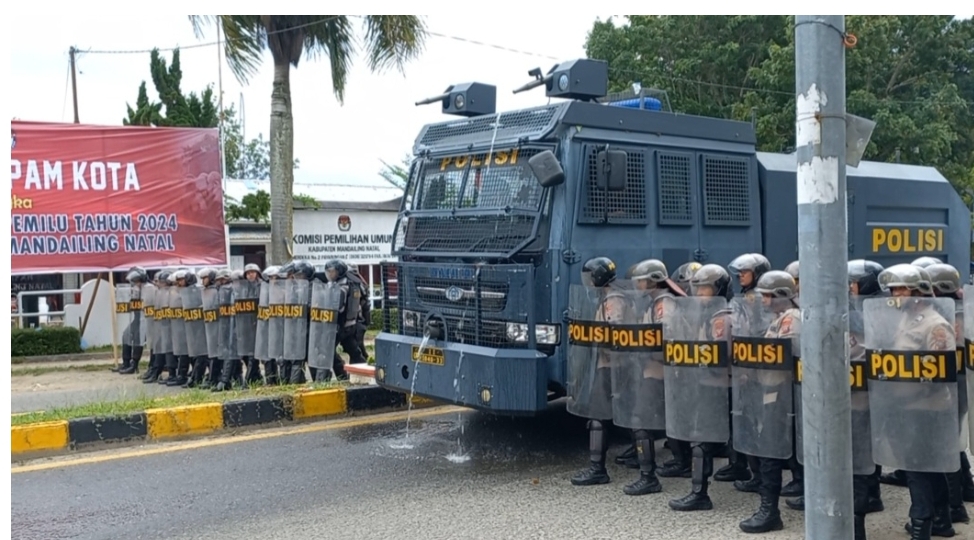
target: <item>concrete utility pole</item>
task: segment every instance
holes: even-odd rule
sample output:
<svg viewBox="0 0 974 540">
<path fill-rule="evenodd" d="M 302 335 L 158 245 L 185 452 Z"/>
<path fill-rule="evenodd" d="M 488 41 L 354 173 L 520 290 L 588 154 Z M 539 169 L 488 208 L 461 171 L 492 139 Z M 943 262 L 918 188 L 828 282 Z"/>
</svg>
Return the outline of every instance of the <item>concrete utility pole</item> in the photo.
<svg viewBox="0 0 974 540">
<path fill-rule="evenodd" d="M 801 340 L 805 485 L 805 527 L 807 540 L 844 540 L 853 538 L 851 404 L 847 348 L 848 320 L 846 154 L 845 79 L 844 16 L 796 16 L 796 127 L 798 234 L 803 320 Z"/>
<path fill-rule="evenodd" d="M 78 98 L 76 79 L 76 53 L 79 51 L 73 46 L 69 48 L 70 67 L 70 71 L 73 103 L 74 123 L 79 124 Z"/>
</svg>

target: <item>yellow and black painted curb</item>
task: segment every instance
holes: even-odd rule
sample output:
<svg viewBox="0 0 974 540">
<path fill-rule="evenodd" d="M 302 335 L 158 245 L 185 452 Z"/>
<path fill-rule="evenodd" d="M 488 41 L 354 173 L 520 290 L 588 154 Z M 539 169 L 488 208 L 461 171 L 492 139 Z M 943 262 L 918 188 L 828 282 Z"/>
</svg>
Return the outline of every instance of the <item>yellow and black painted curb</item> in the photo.
<svg viewBox="0 0 974 540">
<path fill-rule="evenodd" d="M 372 411 L 400 408 L 408 405 L 408 395 L 375 386 L 356 387 L 297 392 L 289 395 L 263 396 L 223 402 L 206 403 L 145 411 L 110 417 L 94 417 L 12 426 L 11 452 L 13 458 L 39 454 L 47 455 L 63 453 L 103 443 L 128 443 L 142 441 L 148 442 L 210 434 L 225 429 L 272 424 Z M 415 395 L 412 401 L 414 407 L 436 405 L 433 401 Z"/>
</svg>

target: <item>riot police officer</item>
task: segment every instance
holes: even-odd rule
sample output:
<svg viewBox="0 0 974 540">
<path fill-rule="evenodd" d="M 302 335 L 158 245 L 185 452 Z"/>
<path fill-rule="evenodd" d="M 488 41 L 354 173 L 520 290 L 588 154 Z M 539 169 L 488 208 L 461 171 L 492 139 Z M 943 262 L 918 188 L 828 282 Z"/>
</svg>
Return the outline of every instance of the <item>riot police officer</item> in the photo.
<svg viewBox="0 0 974 540">
<path fill-rule="evenodd" d="M 967 378 L 974 375 L 964 371 L 964 363 L 966 352 L 964 345 L 964 315 L 961 297 L 962 286 L 959 272 L 950 264 L 938 263 L 925 267 L 935 296 L 954 300 L 956 309 L 954 323 L 958 357 L 961 364 L 958 374 L 959 408 L 962 433 L 966 427 L 968 411 L 969 397 L 967 390 L 968 383 Z M 970 519 L 964 505 L 965 493 L 970 499 L 974 492 L 974 484 L 970 471 L 971 467 L 965 450 L 967 441 L 962 441 L 960 454 L 961 470 L 947 475 L 950 499 L 951 519 L 952 523 L 968 523 Z"/>
<path fill-rule="evenodd" d="M 733 482 L 736 489 L 746 492 L 757 492 L 760 481 L 760 470 L 759 463 L 756 458 L 740 454 L 731 445 L 728 449 L 729 461 L 727 465 L 718 470 L 713 477 L 715 481 L 728 482 Z M 728 266 L 729 274 L 737 279 L 740 289 L 740 296 L 752 302 L 757 300 L 754 290 L 759 279 L 767 272 L 771 270 L 771 265 L 767 258 L 758 253 L 749 253 L 738 256 Z M 738 312 L 733 314 L 733 318 L 736 324 L 751 324 L 746 314 Z"/>
<path fill-rule="evenodd" d="M 235 291 L 235 318 L 238 349 L 243 365 L 246 369 L 246 384 L 252 385 L 262 381 L 260 361 L 255 358 L 255 346 L 258 312 L 257 308 L 262 280 L 261 271 L 257 264 L 246 264 L 243 270 L 243 279 L 234 282 Z"/>
<path fill-rule="evenodd" d="M 357 268 L 353 266 L 348 271 L 348 277 L 353 284 L 359 287 L 360 291 L 360 304 L 356 327 L 356 335 L 355 339 L 365 362 L 368 362 L 368 354 L 365 344 L 365 337 L 368 327 L 371 323 L 371 302 L 370 293 L 367 288 L 367 284 L 360 274 Z"/>
<path fill-rule="evenodd" d="M 699 341 L 711 344 L 722 343 L 729 348 L 731 338 L 729 312 L 726 308 L 726 299 L 731 295 L 729 274 L 719 265 L 709 264 L 701 267 L 692 275 L 689 285 L 695 301 L 678 304 L 678 311 L 682 306 L 686 312 L 682 316 L 690 322 L 684 331 L 688 341 Z M 688 399 L 695 400 L 693 404 L 679 403 L 686 408 L 696 409 L 695 422 L 671 422 L 668 418 L 679 417 L 680 412 L 672 412 L 670 402 L 670 395 L 675 392 L 676 378 L 669 375 L 677 370 L 667 364 L 668 432 L 674 428 L 673 424 L 692 424 L 693 430 L 711 440 L 726 441 L 729 435 L 729 401 L 727 393 L 729 382 L 725 357 L 722 365 L 719 360 L 702 369 L 695 366 L 689 368 L 693 374 L 692 383 L 699 385 L 699 391 L 689 393 Z M 721 443 L 695 441 L 691 443 L 691 468 L 692 488 L 690 493 L 683 497 L 669 501 L 670 508 L 677 511 L 703 511 L 713 509 L 713 504 L 708 493 L 709 480 L 712 473 L 714 455 Z M 685 336 L 670 336 L 669 325 L 664 325 L 664 337 L 667 341 Z"/>
<path fill-rule="evenodd" d="M 624 492 L 629 495 L 643 495 L 657 492 L 663 489 L 657 477 L 653 431 L 665 436 L 665 412 L 663 344 L 660 340 L 639 350 L 628 349 L 622 344 L 613 343 L 613 351 L 609 353 L 612 395 L 613 420 L 615 425 L 632 430 L 640 476 L 637 481 L 625 487 Z M 664 312 L 673 307 L 666 301 L 686 294 L 669 280 L 666 266 L 658 259 L 643 260 L 634 267 L 632 278 L 635 289 L 611 292 L 607 295 L 624 294 L 622 319 L 611 322 L 635 326 L 641 334 L 657 333 L 661 337 Z M 670 462 L 671 476 L 679 476 L 681 462 Z"/>
<path fill-rule="evenodd" d="M 588 419 L 589 441 L 589 467 L 572 477 L 571 484 L 578 486 L 603 484 L 611 482 L 605 466 L 608 443 L 607 423 L 613 416 L 609 347 L 593 338 L 592 329 L 616 322 L 622 322 L 632 310 L 627 297 L 615 286 L 616 276 L 616 264 L 606 257 L 597 257 L 587 261 L 582 267 L 581 284 L 570 286 L 569 311 L 569 326 L 568 401 L 566 409 L 572 414 Z M 652 455 L 653 449 L 644 447 L 639 449 L 642 455 Z"/>
<path fill-rule="evenodd" d="M 116 371 L 120 374 L 129 374 L 138 373 L 138 368 L 146 341 L 148 324 L 144 308 L 148 295 L 144 294 L 150 286 L 146 271 L 139 267 L 132 267 L 126 275 L 125 279 L 128 283 L 130 296 L 128 300 L 129 305 L 128 312 L 130 322 L 123 331 L 122 346 L 122 364 Z"/>
<path fill-rule="evenodd" d="M 337 341 L 349 356 L 349 363 L 356 364 L 365 362 L 361 350 L 356 341 L 356 337 L 360 304 L 361 290 L 350 282 L 348 278 L 348 268 L 344 261 L 333 259 L 325 263 L 325 273 L 328 281 L 338 284 L 342 291 L 342 301 L 338 316 L 338 330 Z M 334 373 L 339 380 L 348 380 L 348 375 L 344 368 L 344 362 L 335 349 L 335 356 Z"/>
<path fill-rule="evenodd" d="M 163 269 L 156 272 L 154 279 L 155 289 L 153 325 L 153 339 L 151 346 L 150 364 L 142 383 L 146 384 L 157 383 L 166 367 L 167 363 L 167 355 L 171 353 L 172 348 L 168 307 L 168 290 L 169 270 Z"/>
<path fill-rule="evenodd" d="M 754 369 L 752 375 L 756 380 L 753 384 L 747 382 L 737 390 L 742 395 L 754 388 L 764 398 L 762 406 L 765 410 L 760 418 L 747 419 L 753 422 L 762 421 L 764 425 L 751 432 L 734 432 L 736 446 L 739 436 L 742 443 L 748 436 L 762 440 L 751 446 L 760 446 L 770 443 L 777 447 L 768 449 L 767 455 L 782 455 L 781 449 L 790 453 L 794 446 L 790 440 L 786 447 L 778 448 L 778 443 L 788 431 L 793 430 L 791 391 L 793 373 L 789 370 Z M 801 330 L 801 315 L 795 302 L 796 286 L 792 277 L 785 271 L 768 271 L 761 276 L 754 290 L 762 296 L 761 303 L 775 317 L 764 334 L 765 338 L 790 341 L 793 354 L 800 350 L 797 343 Z M 778 503 L 782 489 L 782 471 L 789 460 L 776 457 L 758 457 L 760 483 L 758 490 L 761 499 L 759 508 L 752 516 L 740 523 L 741 530 L 747 533 L 760 533 L 783 529 Z M 780 425 L 782 433 L 778 434 L 777 441 L 770 441 L 778 424 L 784 424 L 778 420 L 786 420 L 789 425 Z M 735 386 L 741 379 L 735 376 Z M 756 320 L 750 319 L 752 324 L 759 324 Z M 768 396 L 774 396 L 774 400 L 768 400 Z"/>
<path fill-rule="evenodd" d="M 273 265 L 265 268 L 261 275 L 262 280 L 259 297 L 258 317 L 255 340 L 255 355 L 263 364 L 264 381 L 266 385 L 276 385 L 280 383 L 278 368 L 278 358 L 274 355 L 282 352 L 283 340 L 278 348 L 271 343 L 271 333 L 270 329 L 272 324 L 271 305 L 270 299 L 272 295 L 273 285 L 281 268 Z"/>
<path fill-rule="evenodd" d="M 218 272 L 211 268 L 204 268 L 198 272 L 197 277 L 202 287 L 201 293 L 203 306 L 204 323 L 207 345 L 207 357 L 208 361 L 207 376 L 203 378 L 201 388 L 212 388 L 217 386 L 223 366 L 223 361 L 220 357 L 220 330 L 219 311 L 220 307 L 219 292 L 219 285 L 217 281 Z"/>
<path fill-rule="evenodd" d="M 290 365 L 289 384 L 302 384 L 306 382 L 305 367 L 307 360 L 309 321 L 310 323 L 311 281 L 315 273 L 314 267 L 305 260 L 294 260 L 282 267 L 281 272 L 287 276 L 286 289 L 286 304 L 294 309 L 294 313 L 289 313 L 285 320 L 283 353 L 285 363 Z M 311 375 L 313 381 L 316 373 L 312 370 Z"/>
<path fill-rule="evenodd" d="M 900 370 L 893 366 L 892 371 L 871 367 L 869 375 L 869 390 L 873 437 L 873 454 L 878 464 L 894 466 L 905 472 L 911 497 L 910 520 L 905 527 L 913 540 L 930 540 L 931 534 L 950 537 L 955 534 L 951 524 L 946 472 L 961 468 L 956 451 L 959 421 L 956 398 L 956 369 L 922 378 L 914 376 L 913 370 Z M 953 324 L 940 313 L 949 301 L 925 297 L 924 291 L 932 288 L 917 266 L 902 264 L 885 269 L 879 276 L 880 286 L 893 297 L 887 300 L 867 300 L 864 304 L 867 349 L 878 351 L 894 351 L 907 355 L 909 350 L 923 353 L 923 363 L 936 362 L 938 352 L 951 367 L 955 367 L 956 357 Z M 878 328 L 884 331 L 870 337 L 869 328 Z M 923 471 L 910 471 L 911 465 L 922 464 Z M 946 316 L 953 320 L 952 305 Z"/>
</svg>

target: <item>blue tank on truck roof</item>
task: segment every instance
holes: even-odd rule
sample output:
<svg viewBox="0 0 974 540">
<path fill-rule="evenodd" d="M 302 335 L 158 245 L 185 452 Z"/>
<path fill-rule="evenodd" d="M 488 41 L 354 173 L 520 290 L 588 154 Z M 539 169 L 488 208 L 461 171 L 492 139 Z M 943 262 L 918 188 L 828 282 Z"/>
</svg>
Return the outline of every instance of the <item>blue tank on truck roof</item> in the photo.
<svg viewBox="0 0 974 540">
<path fill-rule="evenodd" d="M 737 254 L 763 252 L 778 269 L 798 258 L 795 155 L 758 153 L 752 124 L 597 102 L 599 88 L 573 88 L 572 76 L 561 94 L 553 81 L 565 81 L 556 67 L 536 85 L 546 84 L 549 96 L 571 97 L 571 101 L 495 114 L 489 99 L 477 99 L 478 112 L 457 110 L 475 101 L 472 94 L 457 98 L 454 88 L 475 88 L 479 96 L 494 96 L 479 83 L 456 86 L 427 103 L 442 99 L 444 111 L 467 117 L 423 126 L 414 144 L 414 161 L 393 238 L 393 250 L 399 261 L 385 265 L 385 328 L 376 341 L 376 381 L 383 387 L 496 413 L 532 415 L 566 393 L 567 309 L 570 284 L 579 284 L 582 264 L 591 257 L 606 256 L 615 261 L 621 278 L 627 268 L 649 257 L 662 260 L 670 271 L 689 261 L 727 265 Z M 850 258 L 872 258 L 885 265 L 931 254 L 954 263 L 966 278 L 970 249 L 970 216 L 948 182 L 932 168 L 865 162 L 848 170 Z M 528 162 L 548 150 L 563 174 L 548 175 L 544 187 Z M 605 162 L 613 152 L 623 152 L 616 184 L 607 185 Z"/>
</svg>

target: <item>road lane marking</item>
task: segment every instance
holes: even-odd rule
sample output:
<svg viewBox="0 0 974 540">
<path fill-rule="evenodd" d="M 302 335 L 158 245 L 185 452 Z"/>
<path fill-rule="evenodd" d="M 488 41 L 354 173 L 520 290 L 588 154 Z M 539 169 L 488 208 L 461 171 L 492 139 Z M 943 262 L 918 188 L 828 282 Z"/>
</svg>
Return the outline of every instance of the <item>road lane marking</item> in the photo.
<svg viewBox="0 0 974 540">
<path fill-rule="evenodd" d="M 453 406 L 446 406 L 414 411 L 410 414 L 405 411 L 340 420 L 293 427 L 280 430 L 259 432 L 172 444 L 168 444 L 135 450 L 92 456 L 82 456 L 67 460 L 51 461 L 12 467 L 11 474 L 25 473 L 113 461 L 202 448 L 296 435 L 374 425 L 404 420 L 408 417 L 414 419 L 457 413 L 471 412 L 471 409 Z"/>
</svg>

